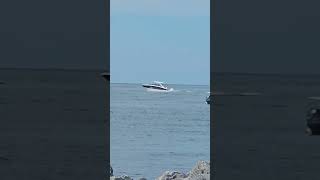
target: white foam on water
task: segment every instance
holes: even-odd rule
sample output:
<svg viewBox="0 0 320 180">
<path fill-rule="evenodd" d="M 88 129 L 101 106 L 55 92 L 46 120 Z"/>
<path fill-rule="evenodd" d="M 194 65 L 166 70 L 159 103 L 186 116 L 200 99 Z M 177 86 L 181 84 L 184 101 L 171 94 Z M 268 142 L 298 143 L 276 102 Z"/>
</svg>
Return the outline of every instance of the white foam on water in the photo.
<svg viewBox="0 0 320 180">
<path fill-rule="evenodd" d="M 161 90 L 155 89 L 147 88 L 147 91 L 152 92 L 159 92 L 164 93 L 176 91 L 172 88 L 171 88 L 168 90 Z"/>
</svg>

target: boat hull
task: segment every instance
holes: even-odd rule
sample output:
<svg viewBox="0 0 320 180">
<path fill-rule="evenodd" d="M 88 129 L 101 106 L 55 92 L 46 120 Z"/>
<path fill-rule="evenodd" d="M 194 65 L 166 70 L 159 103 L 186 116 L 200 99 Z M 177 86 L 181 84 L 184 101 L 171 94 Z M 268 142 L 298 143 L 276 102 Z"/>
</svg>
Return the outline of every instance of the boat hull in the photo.
<svg viewBox="0 0 320 180">
<path fill-rule="evenodd" d="M 149 85 L 141 85 L 144 87 L 148 89 L 157 90 L 167 91 L 169 89 L 167 88 L 160 87 Z"/>
</svg>

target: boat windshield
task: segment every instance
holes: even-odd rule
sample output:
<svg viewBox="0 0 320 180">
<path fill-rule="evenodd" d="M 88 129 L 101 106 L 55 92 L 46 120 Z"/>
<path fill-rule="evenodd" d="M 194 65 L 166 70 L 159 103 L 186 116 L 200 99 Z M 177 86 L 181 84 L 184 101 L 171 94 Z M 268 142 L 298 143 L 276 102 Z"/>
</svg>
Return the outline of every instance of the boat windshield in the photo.
<svg viewBox="0 0 320 180">
<path fill-rule="evenodd" d="M 164 86 L 162 84 L 158 83 L 152 83 L 152 85 L 159 86 Z"/>
<path fill-rule="evenodd" d="M 163 87 L 162 82 L 154 81 L 155 82 L 151 84 L 153 85 L 159 86 Z"/>
</svg>

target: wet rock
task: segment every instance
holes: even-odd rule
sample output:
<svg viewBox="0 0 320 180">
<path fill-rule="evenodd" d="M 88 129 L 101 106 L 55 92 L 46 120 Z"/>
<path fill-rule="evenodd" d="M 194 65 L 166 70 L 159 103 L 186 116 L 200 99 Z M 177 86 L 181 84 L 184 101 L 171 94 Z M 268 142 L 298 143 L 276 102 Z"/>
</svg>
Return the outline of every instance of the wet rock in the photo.
<svg viewBox="0 0 320 180">
<path fill-rule="evenodd" d="M 113 171 L 113 169 L 111 165 L 110 166 L 110 180 L 134 180 L 132 178 L 126 175 L 120 176 L 114 176 Z"/>
<path fill-rule="evenodd" d="M 196 165 L 188 174 L 187 180 L 210 180 L 210 163 L 205 161 L 199 161 Z"/>
<path fill-rule="evenodd" d="M 110 176 L 114 176 L 113 173 L 113 169 L 111 165 L 110 167 Z"/>
<path fill-rule="evenodd" d="M 187 177 L 187 175 L 186 174 L 175 171 L 169 172 L 171 171 L 167 171 L 164 173 L 158 178 L 155 180 L 181 180 Z"/>
<path fill-rule="evenodd" d="M 163 173 L 160 177 L 156 178 L 156 180 L 210 180 L 210 163 L 206 161 L 199 161 L 191 171 L 186 174 L 176 171 L 167 171 Z M 132 178 L 126 175 L 122 176 L 114 176 L 112 167 L 110 165 L 110 180 L 133 180 Z M 145 178 L 140 178 L 137 180 L 148 180 Z"/>
<path fill-rule="evenodd" d="M 180 172 L 174 171 L 173 172 L 167 171 L 164 173 L 159 177 L 155 180 L 210 180 L 210 163 L 205 161 L 199 161 L 196 165 L 187 175 Z"/>
<path fill-rule="evenodd" d="M 134 180 L 132 178 L 126 175 L 118 177 L 114 176 L 112 176 L 111 175 L 110 180 Z"/>
</svg>

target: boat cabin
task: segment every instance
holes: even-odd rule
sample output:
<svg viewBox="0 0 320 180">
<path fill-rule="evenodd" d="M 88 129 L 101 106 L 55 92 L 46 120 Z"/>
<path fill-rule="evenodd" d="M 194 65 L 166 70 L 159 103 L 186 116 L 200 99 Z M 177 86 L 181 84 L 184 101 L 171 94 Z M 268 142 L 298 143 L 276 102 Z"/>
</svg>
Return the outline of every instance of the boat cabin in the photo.
<svg viewBox="0 0 320 180">
<path fill-rule="evenodd" d="M 164 87 L 163 83 L 164 84 L 163 82 L 155 81 L 150 85 L 158 86 L 163 87 Z"/>
</svg>

